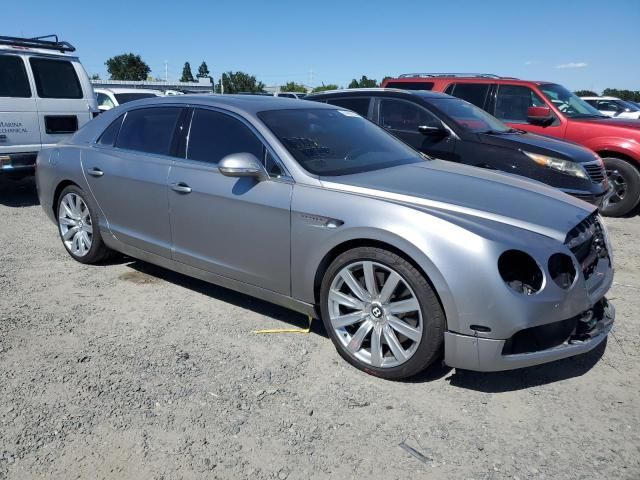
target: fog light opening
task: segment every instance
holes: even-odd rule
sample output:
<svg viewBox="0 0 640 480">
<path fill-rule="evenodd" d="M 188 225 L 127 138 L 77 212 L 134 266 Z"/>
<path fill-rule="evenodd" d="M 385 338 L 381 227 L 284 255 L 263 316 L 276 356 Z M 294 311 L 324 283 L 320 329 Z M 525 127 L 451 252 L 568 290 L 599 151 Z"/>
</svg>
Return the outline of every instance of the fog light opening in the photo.
<svg viewBox="0 0 640 480">
<path fill-rule="evenodd" d="M 576 270 L 573 261 L 568 255 L 560 253 L 555 253 L 549 259 L 548 264 L 549 274 L 556 285 L 563 289 L 569 289 L 574 283 L 576 276 Z"/>
<path fill-rule="evenodd" d="M 527 295 L 532 295 L 540 291 L 543 285 L 543 275 L 542 271 L 534 259 L 527 253 L 517 250 L 508 250 L 501 255 L 498 262 L 498 267 L 501 277 L 508 286 L 517 292 Z"/>
</svg>

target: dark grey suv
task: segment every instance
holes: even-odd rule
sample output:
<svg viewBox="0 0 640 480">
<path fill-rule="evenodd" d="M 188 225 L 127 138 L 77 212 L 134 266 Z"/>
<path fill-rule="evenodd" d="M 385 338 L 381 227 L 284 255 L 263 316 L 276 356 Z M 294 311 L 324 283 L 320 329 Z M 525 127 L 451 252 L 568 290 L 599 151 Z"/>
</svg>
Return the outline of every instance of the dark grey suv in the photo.
<svg viewBox="0 0 640 480">
<path fill-rule="evenodd" d="M 511 128 L 481 109 L 463 100 L 442 93 L 379 88 L 375 89 L 351 89 L 326 92 L 307 96 L 307 100 L 321 101 L 352 110 L 380 125 L 416 149 L 436 158 L 517 174 L 545 183 L 600 207 L 606 202 L 609 187 L 602 160 L 591 150 L 572 143 Z"/>
</svg>

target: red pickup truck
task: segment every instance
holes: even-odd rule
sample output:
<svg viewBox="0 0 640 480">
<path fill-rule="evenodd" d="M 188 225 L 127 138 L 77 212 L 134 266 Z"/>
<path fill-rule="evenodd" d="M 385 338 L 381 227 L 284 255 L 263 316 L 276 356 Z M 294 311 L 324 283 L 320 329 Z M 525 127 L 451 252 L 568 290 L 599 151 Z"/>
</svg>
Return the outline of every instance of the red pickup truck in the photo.
<svg viewBox="0 0 640 480">
<path fill-rule="evenodd" d="M 556 137 L 586 146 L 595 152 L 603 159 L 612 191 L 608 205 L 602 209 L 603 214 L 611 216 L 623 216 L 629 214 L 640 201 L 640 120 L 611 118 L 604 115 L 561 85 L 540 81 L 528 81 L 488 74 L 458 74 L 417 73 L 403 75 L 383 81 L 383 87 L 417 90 L 431 90 L 443 92 L 466 100 L 483 109 L 513 127 L 535 133 Z"/>
</svg>

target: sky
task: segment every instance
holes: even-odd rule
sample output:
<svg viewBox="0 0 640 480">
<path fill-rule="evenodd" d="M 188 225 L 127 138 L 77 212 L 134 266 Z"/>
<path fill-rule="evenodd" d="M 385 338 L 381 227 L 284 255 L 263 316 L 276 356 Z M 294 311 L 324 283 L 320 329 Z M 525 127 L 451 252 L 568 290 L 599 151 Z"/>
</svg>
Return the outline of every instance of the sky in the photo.
<svg viewBox="0 0 640 480">
<path fill-rule="evenodd" d="M 185 61 L 190 61 L 194 75 L 201 62 L 206 61 L 213 76 L 218 79 L 221 71 L 246 71 L 268 85 L 280 85 L 290 80 L 312 86 L 333 83 L 342 86 L 363 75 L 377 79 L 406 72 L 478 72 L 557 82 L 573 90 L 614 88 L 640 90 L 640 0 L 539 0 L 535 2 L 495 0 L 393 1 L 321 1 L 307 2 L 236 0 L 162 2 L 142 0 L 78 1 L 23 0 L 2 2 L 2 35 L 31 36 L 55 33 L 76 46 L 78 55 L 88 72 L 108 79 L 104 61 L 115 55 L 132 52 L 140 55 L 152 70 L 151 76 L 164 78 L 166 61 L 170 81 L 179 79 Z"/>
</svg>

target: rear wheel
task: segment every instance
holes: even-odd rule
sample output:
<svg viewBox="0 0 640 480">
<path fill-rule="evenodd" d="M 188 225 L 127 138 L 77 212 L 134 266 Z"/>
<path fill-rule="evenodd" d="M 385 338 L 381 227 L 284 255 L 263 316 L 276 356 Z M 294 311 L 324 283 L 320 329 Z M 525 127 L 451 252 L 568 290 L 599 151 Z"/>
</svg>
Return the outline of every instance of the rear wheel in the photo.
<svg viewBox="0 0 640 480">
<path fill-rule="evenodd" d="M 328 268 L 321 285 L 321 306 L 323 323 L 340 355 L 353 365 L 370 374 L 389 379 L 400 379 L 414 375 L 428 367 L 440 355 L 445 325 L 445 316 L 433 289 L 420 272 L 404 258 L 380 248 L 361 247 L 346 252 L 337 257 Z"/>
<path fill-rule="evenodd" d="M 608 158 L 603 158 L 612 193 L 607 206 L 601 210 L 603 215 L 614 217 L 620 217 L 628 214 L 634 209 L 640 200 L 640 171 L 627 161 L 622 159 L 610 157 Z"/>
<path fill-rule="evenodd" d="M 78 262 L 90 264 L 99 262 L 107 257 L 110 251 L 103 243 L 98 226 L 97 213 L 84 191 L 75 185 L 70 185 L 63 190 L 59 196 L 57 212 L 59 231 L 61 239 L 68 253 Z"/>
</svg>

